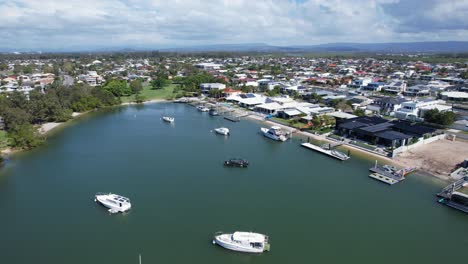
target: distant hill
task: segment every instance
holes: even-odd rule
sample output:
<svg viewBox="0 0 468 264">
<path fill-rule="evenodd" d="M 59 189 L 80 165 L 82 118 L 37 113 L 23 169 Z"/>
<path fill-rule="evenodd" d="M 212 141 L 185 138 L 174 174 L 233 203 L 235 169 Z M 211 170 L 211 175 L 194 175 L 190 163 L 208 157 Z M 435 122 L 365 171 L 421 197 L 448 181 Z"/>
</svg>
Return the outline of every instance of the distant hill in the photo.
<svg viewBox="0 0 468 264">
<path fill-rule="evenodd" d="M 468 41 L 445 41 L 433 42 L 417 42 L 395 43 L 332 43 L 313 45 L 304 45 L 276 46 L 263 43 L 229 44 L 205 45 L 194 46 L 158 47 L 148 45 L 130 46 L 98 47 L 83 47 L 71 49 L 49 50 L 44 50 L 47 52 L 68 52 L 72 51 L 81 52 L 129 52 L 158 50 L 164 52 L 273 52 L 299 53 L 304 52 L 336 53 L 345 52 L 367 52 L 398 53 L 457 53 L 468 52 Z M 39 51 L 27 50 L 17 50 L 10 48 L 0 46 L 0 53 L 12 53 L 15 51 L 19 51 L 23 53 L 35 53 Z"/>
<path fill-rule="evenodd" d="M 449 52 L 468 52 L 468 41 L 444 41 L 440 42 L 418 42 L 396 43 L 331 43 L 315 45 L 303 45 L 299 46 L 295 45 L 291 46 L 275 46 L 262 43 L 240 44 L 231 44 L 209 45 L 161 49 L 161 51 L 184 52 L 202 52 L 215 51 L 238 52 L 377 52 L 400 53 L 413 53 L 420 52 L 424 53 Z"/>
</svg>

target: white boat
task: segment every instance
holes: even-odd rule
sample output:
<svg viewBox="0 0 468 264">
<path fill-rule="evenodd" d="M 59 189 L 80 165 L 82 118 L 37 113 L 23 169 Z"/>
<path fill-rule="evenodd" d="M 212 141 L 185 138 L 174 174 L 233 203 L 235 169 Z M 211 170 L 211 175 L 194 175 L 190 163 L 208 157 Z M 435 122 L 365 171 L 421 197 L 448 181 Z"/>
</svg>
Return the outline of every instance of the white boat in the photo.
<svg viewBox="0 0 468 264">
<path fill-rule="evenodd" d="M 104 206 L 108 208 L 110 213 L 125 212 L 131 209 L 131 204 L 129 199 L 125 197 L 116 194 L 108 193 L 97 193 L 95 196 L 95 202 L 98 202 Z"/>
<path fill-rule="evenodd" d="M 277 126 L 273 126 L 269 129 L 265 128 L 261 128 L 261 132 L 262 132 L 264 136 L 274 140 L 281 141 L 286 141 L 288 138 L 286 134 L 282 131 L 280 127 Z"/>
<path fill-rule="evenodd" d="M 219 134 L 224 135 L 226 136 L 230 134 L 230 133 L 229 129 L 224 127 L 222 127 L 214 129 L 215 132 Z"/>
<path fill-rule="evenodd" d="M 172 117 L 167 116 L 163 116 L 162 119 L 162 120 L 166 122 L 173 123 L 175 119 Z"/>
<path fill-rule="evenodd" d="M 197 107 L 198 111 L 203 112 L 208 112 L 210 109 L 204 106 L 199 106 Z"/>
<path fill-rule="evenodd" d="M 262 234 L 249 232 L 240 232 L 238 231 L 231 234 L 225 233 L 218 233 L 214 236 L 213 243 L 230 250 L 249 253 L 260 253 L 270 250 L 270 246 L 268 242 L 268 236 Z"/>
</svg>

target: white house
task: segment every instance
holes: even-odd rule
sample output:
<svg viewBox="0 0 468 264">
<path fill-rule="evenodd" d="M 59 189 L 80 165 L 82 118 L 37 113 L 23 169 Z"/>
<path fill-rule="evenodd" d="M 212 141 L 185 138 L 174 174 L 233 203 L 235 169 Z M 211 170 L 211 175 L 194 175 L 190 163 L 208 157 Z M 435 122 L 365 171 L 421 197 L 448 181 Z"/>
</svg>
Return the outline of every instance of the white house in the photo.
<svg viewBox="0 0 468 264">
<path fill-rule="evenodd" d="M 395 111 L 395 115 L 398 119 L 407 120 L 405 119 L 413 120 L 422 121 L 425 112 L 429 110 L 436 109 L 442 112 L 444 111 L 448 111 L 452 110 L 452 106 L 445 105 L 445 101 L 441 100 L 436 100 L 428 99 L 430 100 L 416 101 L 410 101 L 401 103 L 401 108 Z"/>
<path fill-rule="evenodd" d="M 201 83 L 200 86 L 201 91 L 204 93 L 206 93 L 210 91 L 211 90 L 222 90 L 226 88 L 226 85 L 221 83 Z"/>
</svg>

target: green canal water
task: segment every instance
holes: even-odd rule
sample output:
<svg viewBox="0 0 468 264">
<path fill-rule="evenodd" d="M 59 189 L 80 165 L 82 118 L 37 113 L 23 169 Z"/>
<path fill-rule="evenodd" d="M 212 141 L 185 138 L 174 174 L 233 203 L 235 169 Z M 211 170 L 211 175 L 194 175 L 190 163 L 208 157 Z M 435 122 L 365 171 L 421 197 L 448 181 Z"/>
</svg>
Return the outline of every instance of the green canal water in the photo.
<svg viewBox="0 0 468 264">
<path fill-rule="evenodd" d="M 340 162 L 299 146 L 300 138 L 279 144 L 258 134 L 261 124 L 249 121 L 234 123 L 199 112 L 187 105 L 161 103 L 142 106 L 129 106 L 91 114 L 53 136 L 43 148 L 14 157 L 0 173 L 0 263 L 68 263 L 100 263 L 125 264 L 138 263 L 138 254 L 142 254 L 143 263 L 424 263 L 466 262 L 468 242 L 468 215 L 438 204 L 434 195 L 444 184 L 432 178 L 412 175 L 404 182 L 391 187 L 368 178 L 368 169 L 374 161 L 355 155 L 349 161 Z M 259 256 L 232 252 L 210 244 L 214 231 L 253 231 L 269 234 L 272 250 Z M 129 214 L 111 215 L 92 200 L 95 192 L 115 192 L 131 198 L 133 207 Z M 248 169 L 223 168 L 222 162 L 231 157 L 247 158 L 251 165 Z M 232 135 L 226 138 L 212 133 L 212 129 L 220 126 L 230 127 Z M 159 119 L 165 114 L 174 116 L 176 120 L 172 126 Z"/>
</svg>

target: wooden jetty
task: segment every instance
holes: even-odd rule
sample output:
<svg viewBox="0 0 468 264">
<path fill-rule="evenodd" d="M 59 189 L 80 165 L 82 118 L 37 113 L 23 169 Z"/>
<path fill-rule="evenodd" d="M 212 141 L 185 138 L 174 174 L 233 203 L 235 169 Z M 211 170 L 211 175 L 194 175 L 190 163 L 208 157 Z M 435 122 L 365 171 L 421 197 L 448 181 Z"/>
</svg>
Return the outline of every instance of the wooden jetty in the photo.
<svg viewBox="0 0 468 264">
<path fill-rule="evenodd" d="M 314 150 L 321 153 L 332 157 L 343 161 L 348 159 L 351 158 L 347 155 L 341 152 L 334 150 L 330 149 L 326 149 L 312 144 L 307 142 L 308 143 L 302 143 L 301 146 L 302 146 L 309 149 Z"/>
</svg>

